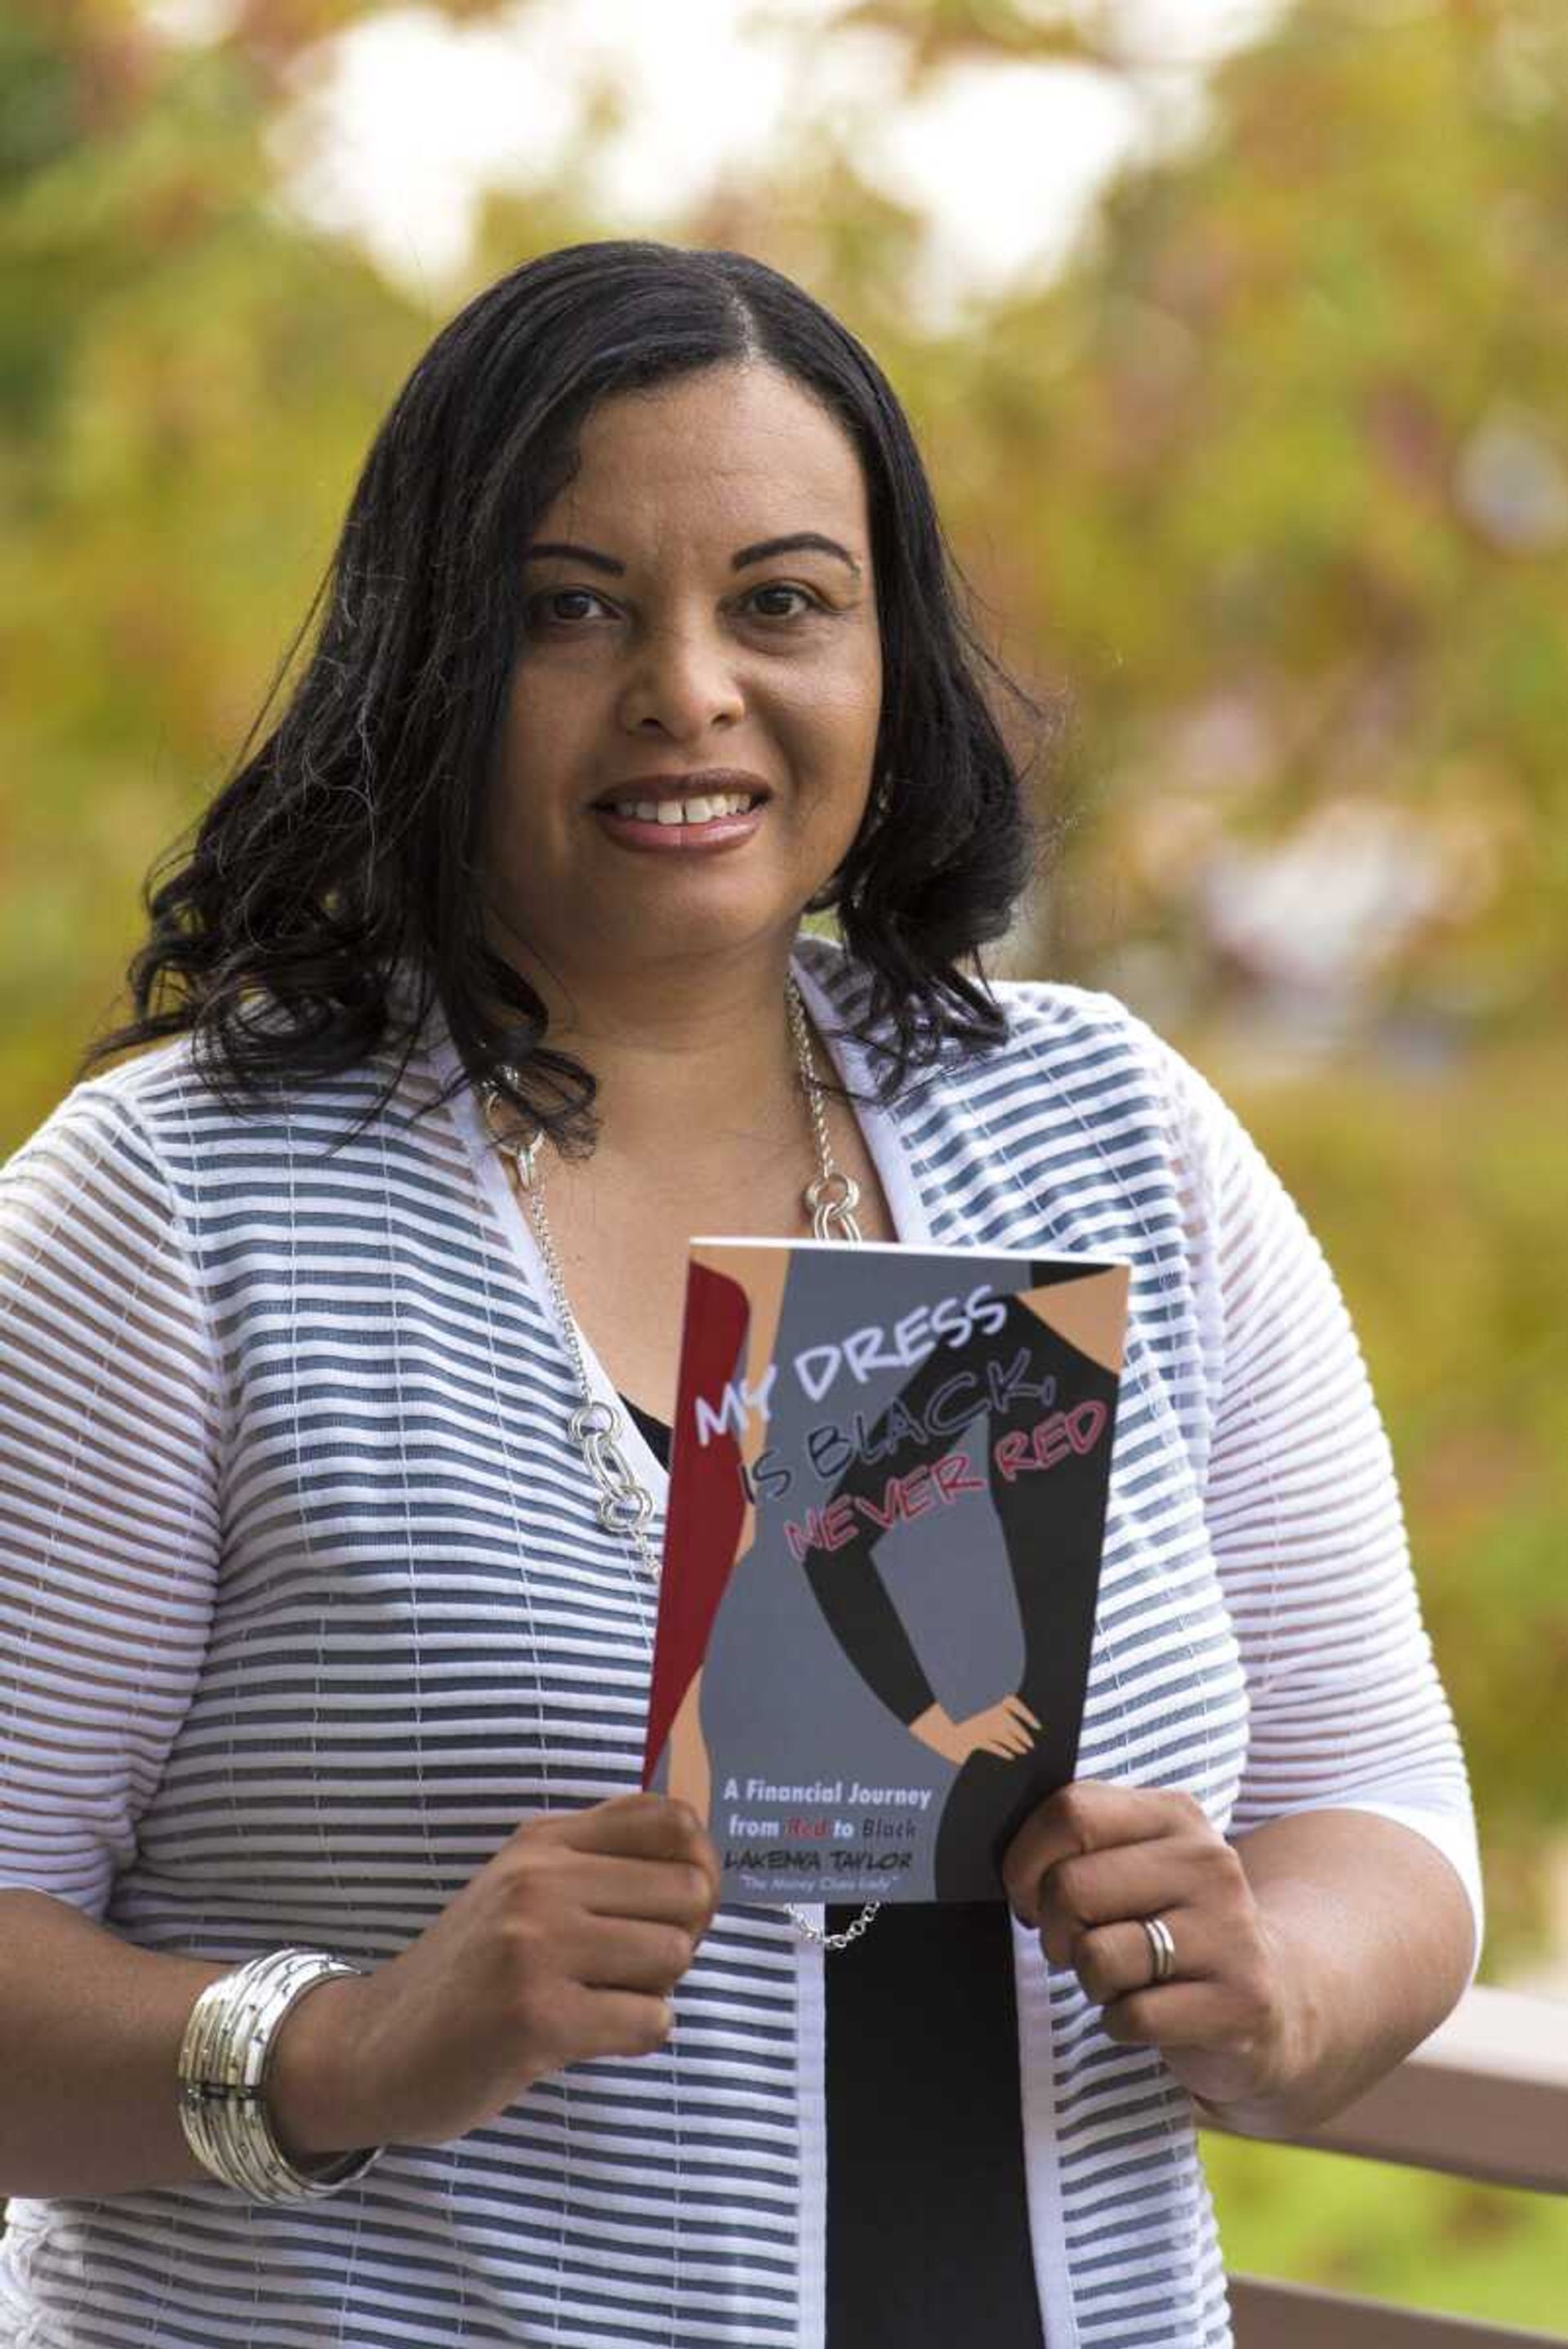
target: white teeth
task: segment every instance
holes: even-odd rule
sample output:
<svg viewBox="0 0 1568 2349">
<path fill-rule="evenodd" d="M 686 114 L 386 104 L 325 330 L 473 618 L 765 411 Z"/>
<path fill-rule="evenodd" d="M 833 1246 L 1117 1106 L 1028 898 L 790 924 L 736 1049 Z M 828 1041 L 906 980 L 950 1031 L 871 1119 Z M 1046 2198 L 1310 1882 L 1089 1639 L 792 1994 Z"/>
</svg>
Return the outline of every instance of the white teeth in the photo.
<svg viewBox="0 0 1568 2349">
<path fill-rule="evenodd" d="M 749 795 L 743 792 L 695 796 L 688 801 L 624 801 L 614 803 L 614 812 L 620 817 L 676 826 L 683 823 L 701 823 L 747 812 L 750 804 Z"/>
</svg>

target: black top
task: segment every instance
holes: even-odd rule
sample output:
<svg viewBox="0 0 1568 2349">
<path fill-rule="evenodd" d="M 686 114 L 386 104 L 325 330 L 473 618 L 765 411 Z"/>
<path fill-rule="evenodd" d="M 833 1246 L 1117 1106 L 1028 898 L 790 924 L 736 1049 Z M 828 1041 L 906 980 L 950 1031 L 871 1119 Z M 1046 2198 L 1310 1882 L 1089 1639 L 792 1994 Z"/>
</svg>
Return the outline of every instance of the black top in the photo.
<svg viewBox="0 0 1568 2349">
<path fill-rule="evenodd" d="M 1045 2349 L 1027 2220 L 1020 2103 L 1016 2005 L 1008 1909 L 1002 1901 L 885 1904 L 864 1938 L 826 1958 L 827 2349 L 908 2349 L 915 2342 L 985 2341 L 995 2349 Z M 652 1450 L 668 1468 L 670 1428 L 623 1397 Z M 827 1930 L 841 1931 L 859 1909 L 828 1906 Z"/>
</svg>

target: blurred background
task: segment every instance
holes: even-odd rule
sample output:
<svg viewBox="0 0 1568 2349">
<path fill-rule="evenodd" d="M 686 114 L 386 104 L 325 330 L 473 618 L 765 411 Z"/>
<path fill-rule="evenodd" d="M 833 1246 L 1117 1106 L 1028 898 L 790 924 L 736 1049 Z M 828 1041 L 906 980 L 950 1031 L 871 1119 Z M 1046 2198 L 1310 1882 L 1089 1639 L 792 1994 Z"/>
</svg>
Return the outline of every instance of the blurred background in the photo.
<svg viewBox="0 0 1568 2349">
<path fill-rule="evenodd" d="M 1482 1825 L 1491 1923 L 1482 1980 L 1568 1997 L 1568 10 L 1562 0 L 467 0 L 397 9 L 343 0 L 0 0 L 0 1158 L 67 1090 L 86 1040 L 120 1017 L 145 873 L 197 817 L 281 672 L 378 419 L 435 330 L 482 284 L 555 244 L 630 233 L 749 250 L 799 278 L 873 348 L 911 412 L 983 630 L 1054 715 L 1037 787 L 1054 855 L 1000 967 L 1111 988 L 1171 1036 L 1229 1094 L 1305 1208 L 1346 1288 L 1398 1458 L 1429 1621 L 1466 1740 Z M 1516 2323 L 1568 2322 L 1568 2204 L 1316 2155 L 1209 2141 L 1229 2263 Z"/>
</svg>

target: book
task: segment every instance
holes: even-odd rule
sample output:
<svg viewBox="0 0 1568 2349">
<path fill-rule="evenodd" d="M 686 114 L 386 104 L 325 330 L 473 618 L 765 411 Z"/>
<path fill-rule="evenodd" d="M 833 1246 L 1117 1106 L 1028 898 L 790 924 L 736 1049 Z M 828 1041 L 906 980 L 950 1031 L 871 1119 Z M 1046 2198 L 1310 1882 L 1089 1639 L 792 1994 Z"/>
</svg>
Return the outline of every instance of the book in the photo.
<svg viewBox="0 0 1568 2349">
<path fill-rule="evenodd" d="M 1011 1254 L 975 1247 L 716 1238 L 691 1243 L 643 1784 L 690 1803 L 719 1850 L 725 1901 L 976 1900 L 1004 1897 L 998 1864 L 1024 1816 L 1074 1773 L 1092 1638 L 1127 1313 L 1129 1267 L 1119 1259 Z"/>
</svg>

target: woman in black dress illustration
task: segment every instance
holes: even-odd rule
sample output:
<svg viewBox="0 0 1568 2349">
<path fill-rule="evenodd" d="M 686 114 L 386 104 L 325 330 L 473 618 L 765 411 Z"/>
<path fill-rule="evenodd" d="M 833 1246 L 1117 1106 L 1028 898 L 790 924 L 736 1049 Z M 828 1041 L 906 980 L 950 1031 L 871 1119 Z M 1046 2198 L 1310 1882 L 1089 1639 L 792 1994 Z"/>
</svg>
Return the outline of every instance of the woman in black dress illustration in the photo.
<svg viewBox="0 0 1568 2349">
<path fill-rule="evenodd" d="M 883 1412 L 821 1506 L 824 1519 L 841 1500 L 864 1500 L 881 1513 L 891 1465 L 901 1477 L 965 1447 L 975 1473 L 986 1475 L 1016 1600 L 1025 1656 L 1017 1687 L 957 1722 L 942 1706 L 885 1584 L 875 1552 L 888 1527 L 857 1507 L 853 1537 L 837 1547 L 808 1550 L 803 1570 L 837 1641 L 866 1685 L 913 1735 L 959 1767 L 943 1809 L 934 1859 L 936 1898 L 945 1900 L 993 1898 L 1000 1889 L 999 1860 L 1016 1829 L 1043 1795 L 1073 1776 L 1093 1621 L 1118 1381 L 1116 1371 L 1074 1345 L 1044 1318 L 1049 1300 L 1035 1310 L 1019 1297 L 998 1299 L 1006 1317 L 993 1337 L 965 1349 L 962 1368 L 979 1371 L 984 1393 L 962 1429 L 953 1426 L 940 1402 L 957 1368 L 952 1350 L 939 1349 L 919 1365 Z M 1037 1271 L 1055 1285 L 1075 1277 L 1056 1265 Z M 1038 1488 L 1049 1482 L 1048 1537 Z"/>
</svg>

